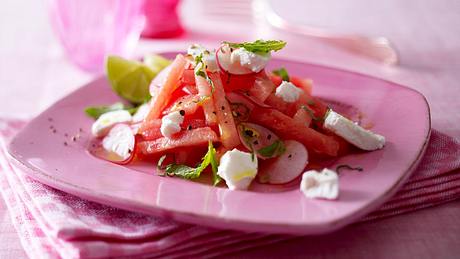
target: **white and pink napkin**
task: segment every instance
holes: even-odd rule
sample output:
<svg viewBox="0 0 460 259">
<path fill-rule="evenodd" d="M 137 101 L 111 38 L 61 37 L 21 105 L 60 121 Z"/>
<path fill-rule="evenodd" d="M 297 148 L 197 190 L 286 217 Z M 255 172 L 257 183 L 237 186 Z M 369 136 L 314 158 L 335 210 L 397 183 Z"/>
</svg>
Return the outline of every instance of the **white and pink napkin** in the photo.
<svg viewBox="0 0 460 259">
<path fill-rule="evenodd" d="M 292 236 L 249 233 L 221 230 L 180 223 L 170 220 L 126 211 L 84 200 L 44 185 L 28 177 L 10 162 L 6 149 L 6 143 L 25 123 L 24 121 L 0 119 L 0 190 L 10 213 L 13 223 L 19 234 L 21 242 L 28 256 L 34 258 L 93 258 L 116 257 L 137 258 L 166 257 L 170 258 L 189 257 L 214 257 L 258 246 L 262 246 L 293 238 Z M 426 153 L 416 171 L 395 196 L 378 210 L 367 216 L 362 220 L 373 220 L 444 203 L 460 197 L 460 142 L 433 129 Z"/>
</svg>

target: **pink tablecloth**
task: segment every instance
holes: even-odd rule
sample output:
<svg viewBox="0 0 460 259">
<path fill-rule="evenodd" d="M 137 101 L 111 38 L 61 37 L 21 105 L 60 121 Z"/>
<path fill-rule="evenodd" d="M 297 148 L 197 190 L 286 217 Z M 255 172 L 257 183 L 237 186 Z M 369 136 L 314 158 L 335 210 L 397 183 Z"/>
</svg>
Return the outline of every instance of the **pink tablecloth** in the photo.
<svg viewBox="0 0 460 259">
<path fill-rule="evenodd" d="M 290 43 L 283 55 L 290 58 L 339 67 L 385 78 L 413 87 L 425 94 L 432 108 L 433 127 L 455 138 L 460 138 L 460 92 L 458 87 L 460 66 L 460 38 L 455 31 L 460 25 L 460 2 L 454 0 L 426 1 L 381 1 L 371 4 L 361 0 L 347 1 L 347 5 L 337 0 L 328 9 L 322 8 L 317 0 L 300 1 L 284 0 L 278 8 L 288 16 L 293 7 L 297 10 L 304 10 L 305 15 L 293 15 L 289 18 L 318 23 L 332 21 L 332 25 L 348 27 L 371 34 L 382 34 L 391 38 L 400 51 L 402 62 L 400 67 L 384 67 L 353 56 L 313 40 L 285 34 L 270 32 L 273 37 L 286 39 Z M 47 24 L 47 19 L 43 1 L 31 1 L 20 0 L 3 2 L 0 11 L 0 89 L 1 115 L 12 117 L 20 116 L 27 117 L 33 116 L 70 91 L 90 79 L 91 75 L 85 74 L 72 67 L 65 59 Z M 460 200 L 442 206 L 375 222 L 351 226 L 334 234 L 318 237 L 307 237 L 281 244 L 239 253 L 234 257 L 264 257 L 309 255 L 313 257 L 353 258 L 384 257 L 411 258 L 456 258 L 460 252 L 460 227 L 458 223 L 460 212 Z M 194 27 L 189 34 L 180 39 L 160 41 L 143 41 L 138 48 L 139 53 L 151 50 L 182 49 L 191 42 L 215 43 L 223 39 L 234 40 L 236 35 L 251 29 L 231 30 L 223 25 L 212 36 L 202 31 L 200 27 Z M 25 257 L 4 205 L 0 202 L 0 258 L 21 258 Z M 241 36 L 245 38 L 261 37 L 266 31 L 261 30 Z M 185 20 L 190 26 L 198 19 L 189 13 Z M 215 16 L 217 22 L 225 23 L 226 16 Z M 190 6 L 191 1 L 184 1 L 184 5 Z"/>
<path fill-rule="evenodd" d="M 222 256 L 249 248 L 269 245 L 292 239 L 292 236 L 228 231 L 180 223 L 173 220 L 129 212 L 87 201 L 44 185 L 30 178 L 10 160 L 6 152 L 6 142 L 25 124 L 21 120 L 5 120 L 0 118 L 0 193 L 8 206 L 13 223 L 21 238 L 24 248 L 29 256 L 39 254 L 51 258 L 103 258 L 119 256 L 130 256 L 159 258 L 166 255 L 170 258 L 176 258 L 197 256 L 203 258 Z M 376 220 L 442 204 L 460 198 L 460 142 L 453 139 L 435 130 L 432 130 L 427 150 L 416 170 L 398 193 L 377 210 L 366 216 L 361 221 Z"/>
</svg>

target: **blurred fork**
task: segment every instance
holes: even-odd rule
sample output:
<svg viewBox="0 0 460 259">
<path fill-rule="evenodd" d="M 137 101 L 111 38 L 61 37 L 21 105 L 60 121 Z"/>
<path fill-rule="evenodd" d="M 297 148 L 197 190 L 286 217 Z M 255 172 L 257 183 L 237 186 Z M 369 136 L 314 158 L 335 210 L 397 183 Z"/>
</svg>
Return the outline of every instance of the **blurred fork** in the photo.
<svg viewBox="0 0 460 259">
<path fill-rule="evenodd" d="M 363 56 L 384 64 L 390 65 L 394 65 L 398 63 L 398 55 L 395 49 L 387 38 L 383 37 L 372 37 L 355 34 L 341 34 L 329 31 L 316 27 L 294 24 L 287 21 L 277 14 L 266 0 L 229 0 L 225 1 L 207 0 L 202 0 L 202 10 L 204 15 L 212 19 L 225 20 L 228 22 L 246 22 L 255 20 L 259 16 L 269 25 L 274 28 L 292 33 L 314 38 L 318 39 L 325 43 L 335 46 L 358 55 Z"/>
</svg>

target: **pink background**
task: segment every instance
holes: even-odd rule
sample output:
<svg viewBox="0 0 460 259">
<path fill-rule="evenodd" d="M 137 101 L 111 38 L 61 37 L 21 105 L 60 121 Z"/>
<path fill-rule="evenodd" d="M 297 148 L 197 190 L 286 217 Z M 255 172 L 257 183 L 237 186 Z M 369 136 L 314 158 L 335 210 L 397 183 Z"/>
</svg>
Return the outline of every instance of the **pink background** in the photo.
<svg viewBox="0 0 460 259">
<path fill-rule="evenodd" d="M 224 39 L 233 41 L 263 37 L 283 38 L 290 43 L 280 56 L 347 69 L 380 77 L 413 87 L 424 94 L 430 103 L 432 111 L 433 128 L 456 138 L 460 138 L 460 92 L 459 88 L 460 54 L 460 38 L 457 31 L 460 26 L 460 2 L 455 0 L 429 1 L 399 1 L 395 0 L 374 2 L 359 0 L 348 1 L 332 0 L 325 1 L 309 0 L 300 4 L 293 0 L 272 1 L 279 14 L 294 22 L 326 26 L 335 30 L 387 36 L 396 44 L 401 58 L 401 65 L 397 67 L 385 67 L 324 44 L 316 40 L 272 30 L 262 23 L 253 21 L 244 10 L 249 6 L 244 0 L 234 0 L 227 3 L 235 2 L 244 9 L 232 15 L 216 15 L 216 10 L 224 10 L 217 1 L 206 0 L 192 1 L 183 1 L 182 11 L 184 23 L 190 32 L 177 40 L 143 40 L 135 51 L 139 54 L 149 51 L 181 50 L 193 42 L 200 42 L 212 47 Z M 13 117 L 32 117 L 66 94 L 94 77 L 79 70 L 67 61 L 48 24 L 47 15 L 44 1 L 7 0 L 2 2 L 0 10 L 0 116 Z M 327 236 L 298 238 L 298 240 L 247 251 L 234 257 L 265 256 L 269 255 L 327 257 L 397 257 L 401 258 L 414 257 L 455 258 L 460 251 L 460 226 L 457 219 L 460 214 L 460 200 L 445 205 L 383 220 L 355 225 Z M 2 200 L 0 206 L 0 258 L 21 258 L 25 256 Z M 209 8 L 200 8 L 204 4 Z"/>
</svg>

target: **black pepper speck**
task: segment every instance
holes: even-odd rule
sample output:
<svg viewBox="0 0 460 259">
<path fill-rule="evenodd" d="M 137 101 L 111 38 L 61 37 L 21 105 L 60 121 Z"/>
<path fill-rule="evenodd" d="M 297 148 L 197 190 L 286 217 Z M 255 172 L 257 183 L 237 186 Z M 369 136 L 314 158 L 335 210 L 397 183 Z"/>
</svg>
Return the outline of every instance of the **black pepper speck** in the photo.
<svg viewBox="0 0 460 259">
<path fill-rule="evenodd" d="M 249 130 L 246 129 L 244 132 L 247 136 L 251 137 L 255 136 L 253 134 L 253 131 Z"/>
</svg>

